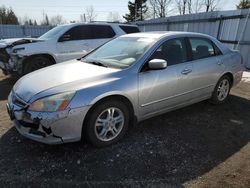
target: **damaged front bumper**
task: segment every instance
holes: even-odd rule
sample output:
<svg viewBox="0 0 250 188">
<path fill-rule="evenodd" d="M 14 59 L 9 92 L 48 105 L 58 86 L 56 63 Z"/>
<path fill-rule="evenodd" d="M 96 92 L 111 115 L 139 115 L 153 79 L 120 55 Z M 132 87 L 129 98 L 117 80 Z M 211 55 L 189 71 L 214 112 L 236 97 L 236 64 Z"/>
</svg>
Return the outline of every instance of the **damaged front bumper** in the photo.
<svg viewBox="0 0 250 188">
<path fill-rule="evenodd" d="M 82 108 L 68 109 L 63 111 L 57 112 L 39 112 L 29 111 L 27 105 L 22 101 L 16 99 L 13 101 L 12 92 L 8 99 L 7 110 L 11 118 L 14 122 L 16 128 L 20 134 L 30 139 L 40 142 L 48 144 L 60 144 L 68 142 L 73 142 L 81 140 L 82 132 L 82 127 L 84 118 L 90 106 L 80 107 Z"/>
<path fill-rule="evenodd" d="M 0 68 L 2 69 L 5 74 L 7 74 L 10 68 L 9 65 L 10 56 L 8 52 L 7 53 L 7 48 L 0 48 Z"/>
<path fill-rule="evenodd" d="M 22 65 L 24 58 L 22 57 L 20 57 L 16 55 L 9 55 L 9 58 L 4 61 L 3 60 L 2 62 L 0 58 L 0 67 L 2 69 L 4 74 L 6 75 L 14 73 L 17 73 L 21 75 L 22 73 Z"/>
<path fill-rule="evenodd" d="M 3 71 L 3 73 L 7 75 L 12 73 L 17 72 L 20 74 L 22 71 L 22 64 L 23 58 L 18 56 L 19 55 L 11 54 L 10 53 L 8 48 L 0 48 L 0 67 Z"/>
</svg>

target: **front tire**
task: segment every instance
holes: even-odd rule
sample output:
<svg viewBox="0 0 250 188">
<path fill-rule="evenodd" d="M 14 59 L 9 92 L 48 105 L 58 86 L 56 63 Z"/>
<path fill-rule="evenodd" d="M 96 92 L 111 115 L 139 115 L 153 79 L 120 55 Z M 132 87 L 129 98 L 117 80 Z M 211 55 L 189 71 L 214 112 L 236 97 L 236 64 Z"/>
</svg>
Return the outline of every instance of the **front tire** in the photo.
<svg viewBox="0 0 250 188">
<path fill-rule="evenodd" d="M 230 80 L 229 76 L 225 75 L 223 76 L 222 76 L 216 85 L 216 86 L 213 92 L 212 96 L 210 100 L 211 103 L 216 104 L 220 104 L 226 101 L 228 98 L 230 92 L 231 86 L 232 82 L 231 84 L 231 78 Z"/>
<path fill-rule="evenodd" d="M 111 101 L 106 101 L 94 107 L 94 108 L 90 113 L 86 120 L 86 125 L 84 130 L 83 130 L 89 142 L 93 145 L 97 147 L 104 147 L 117 142 L 124 136 L 128 128 L 130 118 L 128 109 L 125 104 L 119 101 L 113 100 Z"/>
<path fill-rule="evenodd" d="M 25 61 L 27 62 L 24 64 L 23 72 L 23 76 L 24 75 L 39 69 L 52 65 L 53 63 L 49 58 L 41 56 L 38 56 L 36 57 L 31 58 Z"/>
</svg>

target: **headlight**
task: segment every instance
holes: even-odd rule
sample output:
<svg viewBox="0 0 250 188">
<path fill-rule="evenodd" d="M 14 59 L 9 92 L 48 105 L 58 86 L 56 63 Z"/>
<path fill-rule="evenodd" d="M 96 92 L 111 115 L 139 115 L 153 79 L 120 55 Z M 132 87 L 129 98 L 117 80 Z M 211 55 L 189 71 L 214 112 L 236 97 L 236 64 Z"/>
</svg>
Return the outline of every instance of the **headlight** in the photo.
<svg viewBox="0 0 250 188">
<path fill-rule="evenodd" d="M 54 95 L 47 97 L 39 99 L 38 100 L 33 102 L 29 107 L 29 110 L 32 111 L 50 112 L 60 111 L 65 110 L 65 109 L 69 104 L 75 93 L 76 92 L 68 92 L 66 93 L 65 93 Z"/>
<path fill-rule="evenodd" d="M 17 53 L 18 51 L 25 50 L 25 48 L 23 47 L 21 48 L 17 48 L 13 49 L 13 53 Z"/>
</svg>

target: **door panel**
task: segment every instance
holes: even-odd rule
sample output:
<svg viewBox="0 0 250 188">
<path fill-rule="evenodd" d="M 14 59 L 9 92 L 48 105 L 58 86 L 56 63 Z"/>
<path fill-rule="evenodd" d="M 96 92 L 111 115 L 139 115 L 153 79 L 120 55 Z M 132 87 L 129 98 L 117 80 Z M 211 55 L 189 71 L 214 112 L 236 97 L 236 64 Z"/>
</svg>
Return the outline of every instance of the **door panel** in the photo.
<svg viewBox="0 0 250 188">
<path fill-rule="evenodd" d="M 173 105 L 174 100 L 173 98 L 175 94 L 177 87 L 177 73 L 175 68 L 170 66 L 163 70 L 158 70 L 143 72 L 139 74 L 139 97 L 140 115 L 145 115 L 159 111 L 172 105 Z"/>
<path fill-rule="evenodd" d="M 174 39 L 171 39 L 161 44 L 151 57 L 150 59 L 164 59 L 168 65 L 166 69 L 162 70 L 153 70 L 139 73 L 139 102 L 141 115 L 145 115 L 150 114 L 180 105 L 180 104 L 188 102 L 192 97 L 192 92 L 194 88 L 192 84 L 193 74 L 193 66 L 192 62 L 187 62 L 188 60 L 187 54 L 186 45 L 184 38 L 178 38 Z"/>
<path fill-rule="evenodd" d="M 58 58 L 60 62 L 65 61 L 72 59 L 76 59 L 81 57 L 89 51 L 90 51 L 89 41 L 87 40 L 74 40 L 72 41 L 58 42 L 57 44 Z"/>
<path fill-rule="evenodd" d="M 59 61 L 65 61 L 67 60 L 80 58 L 88 52 L 98 47 L 114 37 L 115 36 L 115 32 L 113 30 L 111 26 L 105 25 L 80 25 L 72 28 L 68 31 L 61 37 L 66 36 L 67 36 L 69 40 L 61 42 L 58 42 L 57 46 L 58 52 L 58 57 Z"/>
<path fill-rule="evenodd" d="M 186 63 L 180 64 L 176 66 L 177 75 L 178 79 L 178 87 L 177 87 L 175 99 L 176 99 L 176 104 L 181 104 L 189 102 L 193 97 L 193 93 L 195 89 L 193 82 L 195 72 L 193 68 L 193 64 L 192 62 L 188 62 Z"/>
<path fill-rule="evenodd" d="M 197 98 L 204 96 L 209 95 L 212 93 L 213 89 L 217 82 L 220 76 L 223 72 L 225 68 L 225 67 L 221 59 L 222 55 L 217 54 L 220 53 L 217 48 L 215 49 L 213 42 L 208 39 L 204 38 L 189 38 L 192 50 L 194 60 L 193 63 L 194 75 L 193 84 L 196 90 L 194 93 L 194 97 Z"/>
</svg>

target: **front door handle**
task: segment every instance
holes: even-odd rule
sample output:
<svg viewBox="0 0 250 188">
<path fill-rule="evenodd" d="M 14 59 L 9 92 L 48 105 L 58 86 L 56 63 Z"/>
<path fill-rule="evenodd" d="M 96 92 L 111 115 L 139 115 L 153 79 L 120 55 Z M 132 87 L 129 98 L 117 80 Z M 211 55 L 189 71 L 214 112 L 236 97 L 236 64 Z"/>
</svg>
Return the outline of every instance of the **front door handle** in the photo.
<svg viewBox="0 0 250 188">
<path fill-rule="evenodd" d="M 181 73 L 185 75 L 186 75 L 192 72 L 192 70 L 190 69 L 184 69 Z"/>
<path fill-rule="evenodd" d="M 224 63 L 222 61 L 218 61 L 217 63 L 218 65 L 222 65 Z"/>
</svg>

